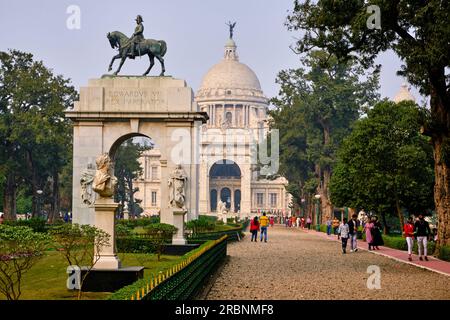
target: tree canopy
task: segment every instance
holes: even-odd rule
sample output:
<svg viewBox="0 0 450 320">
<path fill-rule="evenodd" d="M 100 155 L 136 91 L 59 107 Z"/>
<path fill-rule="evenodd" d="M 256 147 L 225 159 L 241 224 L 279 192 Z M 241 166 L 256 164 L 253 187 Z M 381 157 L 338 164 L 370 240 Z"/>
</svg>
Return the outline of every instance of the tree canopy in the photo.
<svg viewBox="0 0 450 320">
<path fill-rule="evenodd" d="M 31 54 L 13 50 L 6 52 L 0 52 L 0 171 L 3 176 L 3 203 L 6 217 L 14 220 L 16 211 L 15 201 L 18 187 L 23 186 L 28 194 L 32 199 L 32 214 L 37 216 L 37 189 L 46 191 L 45 197 L 50 198 L 51 215 L 59 214 L 59 172 L 68 162 L 71 157 L 71 127 L 68 121 L 64 116 L 64 110 L 71 107 L 78 94 L 70 84 L 70 80 L 56 75 L 40 61 L 35 61 Z"/>
<path fill-rule="evenodd" d="M 355 123 L 353 132 L 344 140 L 338 154 L 338 161 L 331 179 L 330 189 L 332 202 L 339 206 L 347 206 L 357 208 L 363 208 L 367 211 L 373 211 L 380 215 L 397 213 L 400 221 L 400 226 L 403 225 L 403 210 L 407 209 L 408 213 L 417 215 L 433 208 L 433 187 L 434 181 L 432 148 L 428 139 L 420 134 L 419 111 L 415 104 L 410 101 L 401 102 L 397 104 L 386 100 L 379 103 L 367 113 L 367 117 L 361 119 Z"/>
<path fill-rule="evenodd" d="M 349 134 L 352 123 L 357 120 L 361 113 L 377 99 L 378 75 L 375 69 L 373 74 L 366 76 L 363 69 L 350 60 L 341 64 L 334 56 L 322 51 L 313 51 L 301 60 L 305 67 L 292 70 L 281 71 L 276 81 L 282 86 L 278 98 L 271 99 L 276 108 L 271 113 L 272 118 L 271 127 L 280 129 L 280 143 L 283 147 L 280 152 L 280 171 L 291 181 L 288 189 L 297 200 L 300 205 L 301 198 L 310 199 L 315 192 L 321 193 L 322 207 L 330 217 L 333 209 L 328 196 L 328 186 L 337 151 L 344 137 Z"/>
<path fill-rule="evenodd" d="M 430 136 L 434 151 L 435 189 L 434 197 L 436 209 L 439 218 L 437 251 L 441 245 L 450 244 L 450 95 L 450 26 L 449 22 L 450 2 L 438 0 L 373 0 L 369 1 L 359 0 L 296 0 L 292 11 L 288 16 L 286 24 L 291 31 L 302 32 L 294 49 L 300 54 L 319 48 L 333 54 L 341 61 L 356 59 L 365 68 L 372 66 L 379 53 L 392 49 L 404 63 L 398 73 L 403 76 L 412 84 L 418 87 L 422 94 L 430 97 L 430 112 L 428 116 L 422 117 L 421 130 L 425 135 Z M 379 26 L 372 24 L 374 18 L 379 20 Z"/>
</svg>

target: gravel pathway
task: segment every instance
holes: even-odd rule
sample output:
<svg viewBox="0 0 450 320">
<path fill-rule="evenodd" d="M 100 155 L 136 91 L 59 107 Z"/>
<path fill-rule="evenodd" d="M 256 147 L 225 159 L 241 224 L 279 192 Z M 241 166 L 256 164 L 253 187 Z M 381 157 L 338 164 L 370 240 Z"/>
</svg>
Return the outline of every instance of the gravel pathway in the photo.
<svg viewBox="0 0 450 320">
<path fill-rule="evenodd" d="M 336 300 L 361 299 L 365 300 L 380 299 L 450 299 L 450 277 L 439 274 L 364 251 L 342 255 L 339 242 L 331 241 L 291 228 L 287 229 L 281 225 L 268 229 L 269 242 L 251 242 L 249 232 L 241 242 L 232 243 L 228 245 L 229 260 L 222 268 L 206 299 L 237 299 L 254 300 L 315 299 Z M 381 271 L 381 289 L 368 289 L 367 284 L 370 274 L 366 271 L 370 265 L 378 266 Z"/>
</svg>

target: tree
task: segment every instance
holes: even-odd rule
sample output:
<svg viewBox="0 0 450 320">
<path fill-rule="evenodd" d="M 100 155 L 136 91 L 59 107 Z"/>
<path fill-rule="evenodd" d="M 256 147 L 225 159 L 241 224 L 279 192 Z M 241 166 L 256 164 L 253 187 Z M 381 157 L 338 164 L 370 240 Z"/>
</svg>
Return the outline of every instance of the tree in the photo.
<svg viewBox="0 0 450 320">
<path fill-rule="evenodd" d="M 123 143 L 118 149 L 115 158 L 115 174 L 118 180 L 117 191 L 115 195 L 115 201 L 122 203 L 119 207 L 119 215 L 123 217 L 123 212 L 125 204 L 127 201 L 130 216 L 134 218 L 138 214 L 141 212 L 139 204 L 142 200 L 135 199 L 134 194 L 140 190 L 134 187 L 134 180 L 141 176 L 143 172 L 143 169 L 139 160 L 143 152 L 152 147 L 142 146 L 138 143 L 134 143 L 131 138 Z"/>
<path fill-rule="evenodd" d="M 23 275 L 32 268 L 39 259 L 43 256 L 43 252 L 48 248 L 50 239 L 46 234 L 35 232 L 30 228 L 21 226 L 16 226 L 0 225 L 0 293 L 4 295 L 9 300 L 18 300 L 21 295 L 21 283 Z"/>
<path fill-rule="evenodd" d="M 164 250 L 165 245 L 171 240 L 173 236 L 178 230 L 175 226 L 169 224 L 161 223 L 154 223 L 156 224 L 151 224 L 144 227 L 145 232 L 151 239 L 152 243 L 156 248 L 157 258 L 160 262 L 160 257 Z"/>
<path fill-rule="evenodd" d="M 287 23 L 288 28 L 293 31 L 302 30 L 304 33 L 297 43 L 296 49 L 300 54 L 316 48 L 325 49 L 343 61 L 357 58 L 364 67 L 370 67 L 380 52 L 392 49 L 404 62 L 398 74 L 406 77 L 409 82 L 419 88 L 421 94 L 430 97 L 430 117 L 423 117 L 421 132 L 430 137 L 434 152 L 434 167 L 435 175 L 434 198 L 437 215 L 439 220 L 437 250 L 443 245 L 450 245 L 450 78 L 449 74 L 450 58 L 450 27 L 449 22 L 450 2 L 438 0 L 410 0 L 406 1 L 398 0 L 387 1 L 383 0 L 364 1 L 356 0 L 326 0 L 316 1 L 306 0 L 301 2 L 295 0 L 293 12 L 288 16 Z M 369 5 L 379 7 L 380 28 L 372 25 L 373 13 Z"/>
<path fill-rule="evenodd" d="M 338 205 L 359 208 L 376 212 L 384 217 L 386 213 L 396 212 L 402 227 L 404 223 L 403 208 L 411 214 L 417 215 L 433 208 L 433 187 L 434 181 L 432 148 L 428 139 L 420 134 L 419 111 L 414 102 L 408 101 L 397 104 L 385 100 L 369 111 L 366 118 L 362 118 L 356 123 L 352 132 L 344 141 L 339 151 L 338 162 L 331 180 L 330 190 L 332 202 Z"/>
<path fill-rule="evenodd" d="M 277 82 L 281 85 L 279 98 L 271 99 L 276 108 L 271 114 L 273 118 L 272 127 L 280 129 L 280 144 L 287 147 L 282 149 L 280 160 L 282 164 L 281 168 L 289 180 L 299 183 L 298 190 L 303 190 L 297 198 L 305 198 L 312 204 L 312 196 L 315 191 L 320 194 L 323 214 L 322 218 L 333 215 L 333 207 L 329 198 L 329 183 L 336 157 L 335 153 L 342 140 L 350 131 L 351 124 L 357 120 L 363 109 L 373 103 L 378 96 L 376 92 L 378 85 L 378 75 L 376 71 L 364 80 L 361 78 L 365 75 L 363 69 L 350 60 L 341 64 L 334 56 L 322 51 L 311 51 L 302 61 L 307 69 L 302 68 L 280 72 Z"/>
<path fill-rule="evenodd" d="M 7 52 L 0 52 L 0 171 L 5 177 L 3 197 L 6 217 L 10 219 L 15 219 L 16 207 L 16 198 L 18 186 L 26 182 L 31 187 L 32 205 L 32 214 L 36 217 L 38 208 L 37 190 L 44 190 L 45 186 L 50 183 L 51 187 L 47 195 L 50 200 L 51 209 L 50 218 L 59 213 L 59 172 L 71 156 L 71 128 L 69 122 L 64 116 L 64 110 L 72 107 L 74 101 L 77 97 L 76 91 L 69 85 L 69 81 L 61 76 L 57 76 L 40 61 L 34 61 L 32 55 L 15 50 L 11 50 Z"/>
<path fill-rule="evenodd" d="M 50 233 L 55 245 L 55 249 L 63 255 L 69 266 L 75 266 L 80 270 L 82 266 L 88 267 L 82 278 L 81 276 L 77 299 L 81 299 L 83 283 L 92 269 L 100 259 L 100 254 L 103 247 L 109 245 L 110 235 L 104 231 L 93 226 L 88 225 L 68 224 L 65 224 L 51 228 Z"/>
</svg>

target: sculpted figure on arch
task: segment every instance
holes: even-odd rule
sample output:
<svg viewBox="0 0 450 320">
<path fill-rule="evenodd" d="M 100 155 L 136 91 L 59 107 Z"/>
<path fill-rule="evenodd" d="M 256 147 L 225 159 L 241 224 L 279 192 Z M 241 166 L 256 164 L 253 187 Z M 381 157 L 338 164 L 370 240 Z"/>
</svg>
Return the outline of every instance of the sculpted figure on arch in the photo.
<svg viewBox="0 0 450 320">
<path fill-rule="evenodd" d="M 168 182 L 169 190 L 169 205 L 174 208 L 180 208 L 186 211 L 186 196 L 185 191 L 186 183 L 188 178 L 186 173 L 180 164 L 178 164 L 175 169 L 170 175 Z"/>
<path fill-rule="evenodd" d="M 117 178 L 113 174 L 113 164 L 111 159 L 107 153 L 105 153 L 97 157 L 96 161 L 97 169 L 95 173 L 93 184 L 93 190 L 98 193 L 100 197 L 108 198 L 113 196 L 115 192 L 117 184 Z"/>
</svg>

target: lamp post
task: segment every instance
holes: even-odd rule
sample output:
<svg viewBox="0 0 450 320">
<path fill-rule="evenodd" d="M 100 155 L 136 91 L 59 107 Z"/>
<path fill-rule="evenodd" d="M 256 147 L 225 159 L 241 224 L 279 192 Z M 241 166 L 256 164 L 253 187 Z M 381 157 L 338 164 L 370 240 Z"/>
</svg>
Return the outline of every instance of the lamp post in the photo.
<svg viewBox="0 0 450 320">
<path fill-rule="evenodd" d="M 41 215 L 42 198 L 43 190 L 40 190 L 40 189 L 36 191 L 38 198 L 38 209 L 37 216 L 40 217 Z"/>
<path fill-rule="evenodd" d="M 319 212 L 320 208 L 319 210 L 320 198 L 321 198 L 320 194 L 316 194 L 314 197 L 316 200 L 316 231 L 320 231 Z"/>
</svg>

